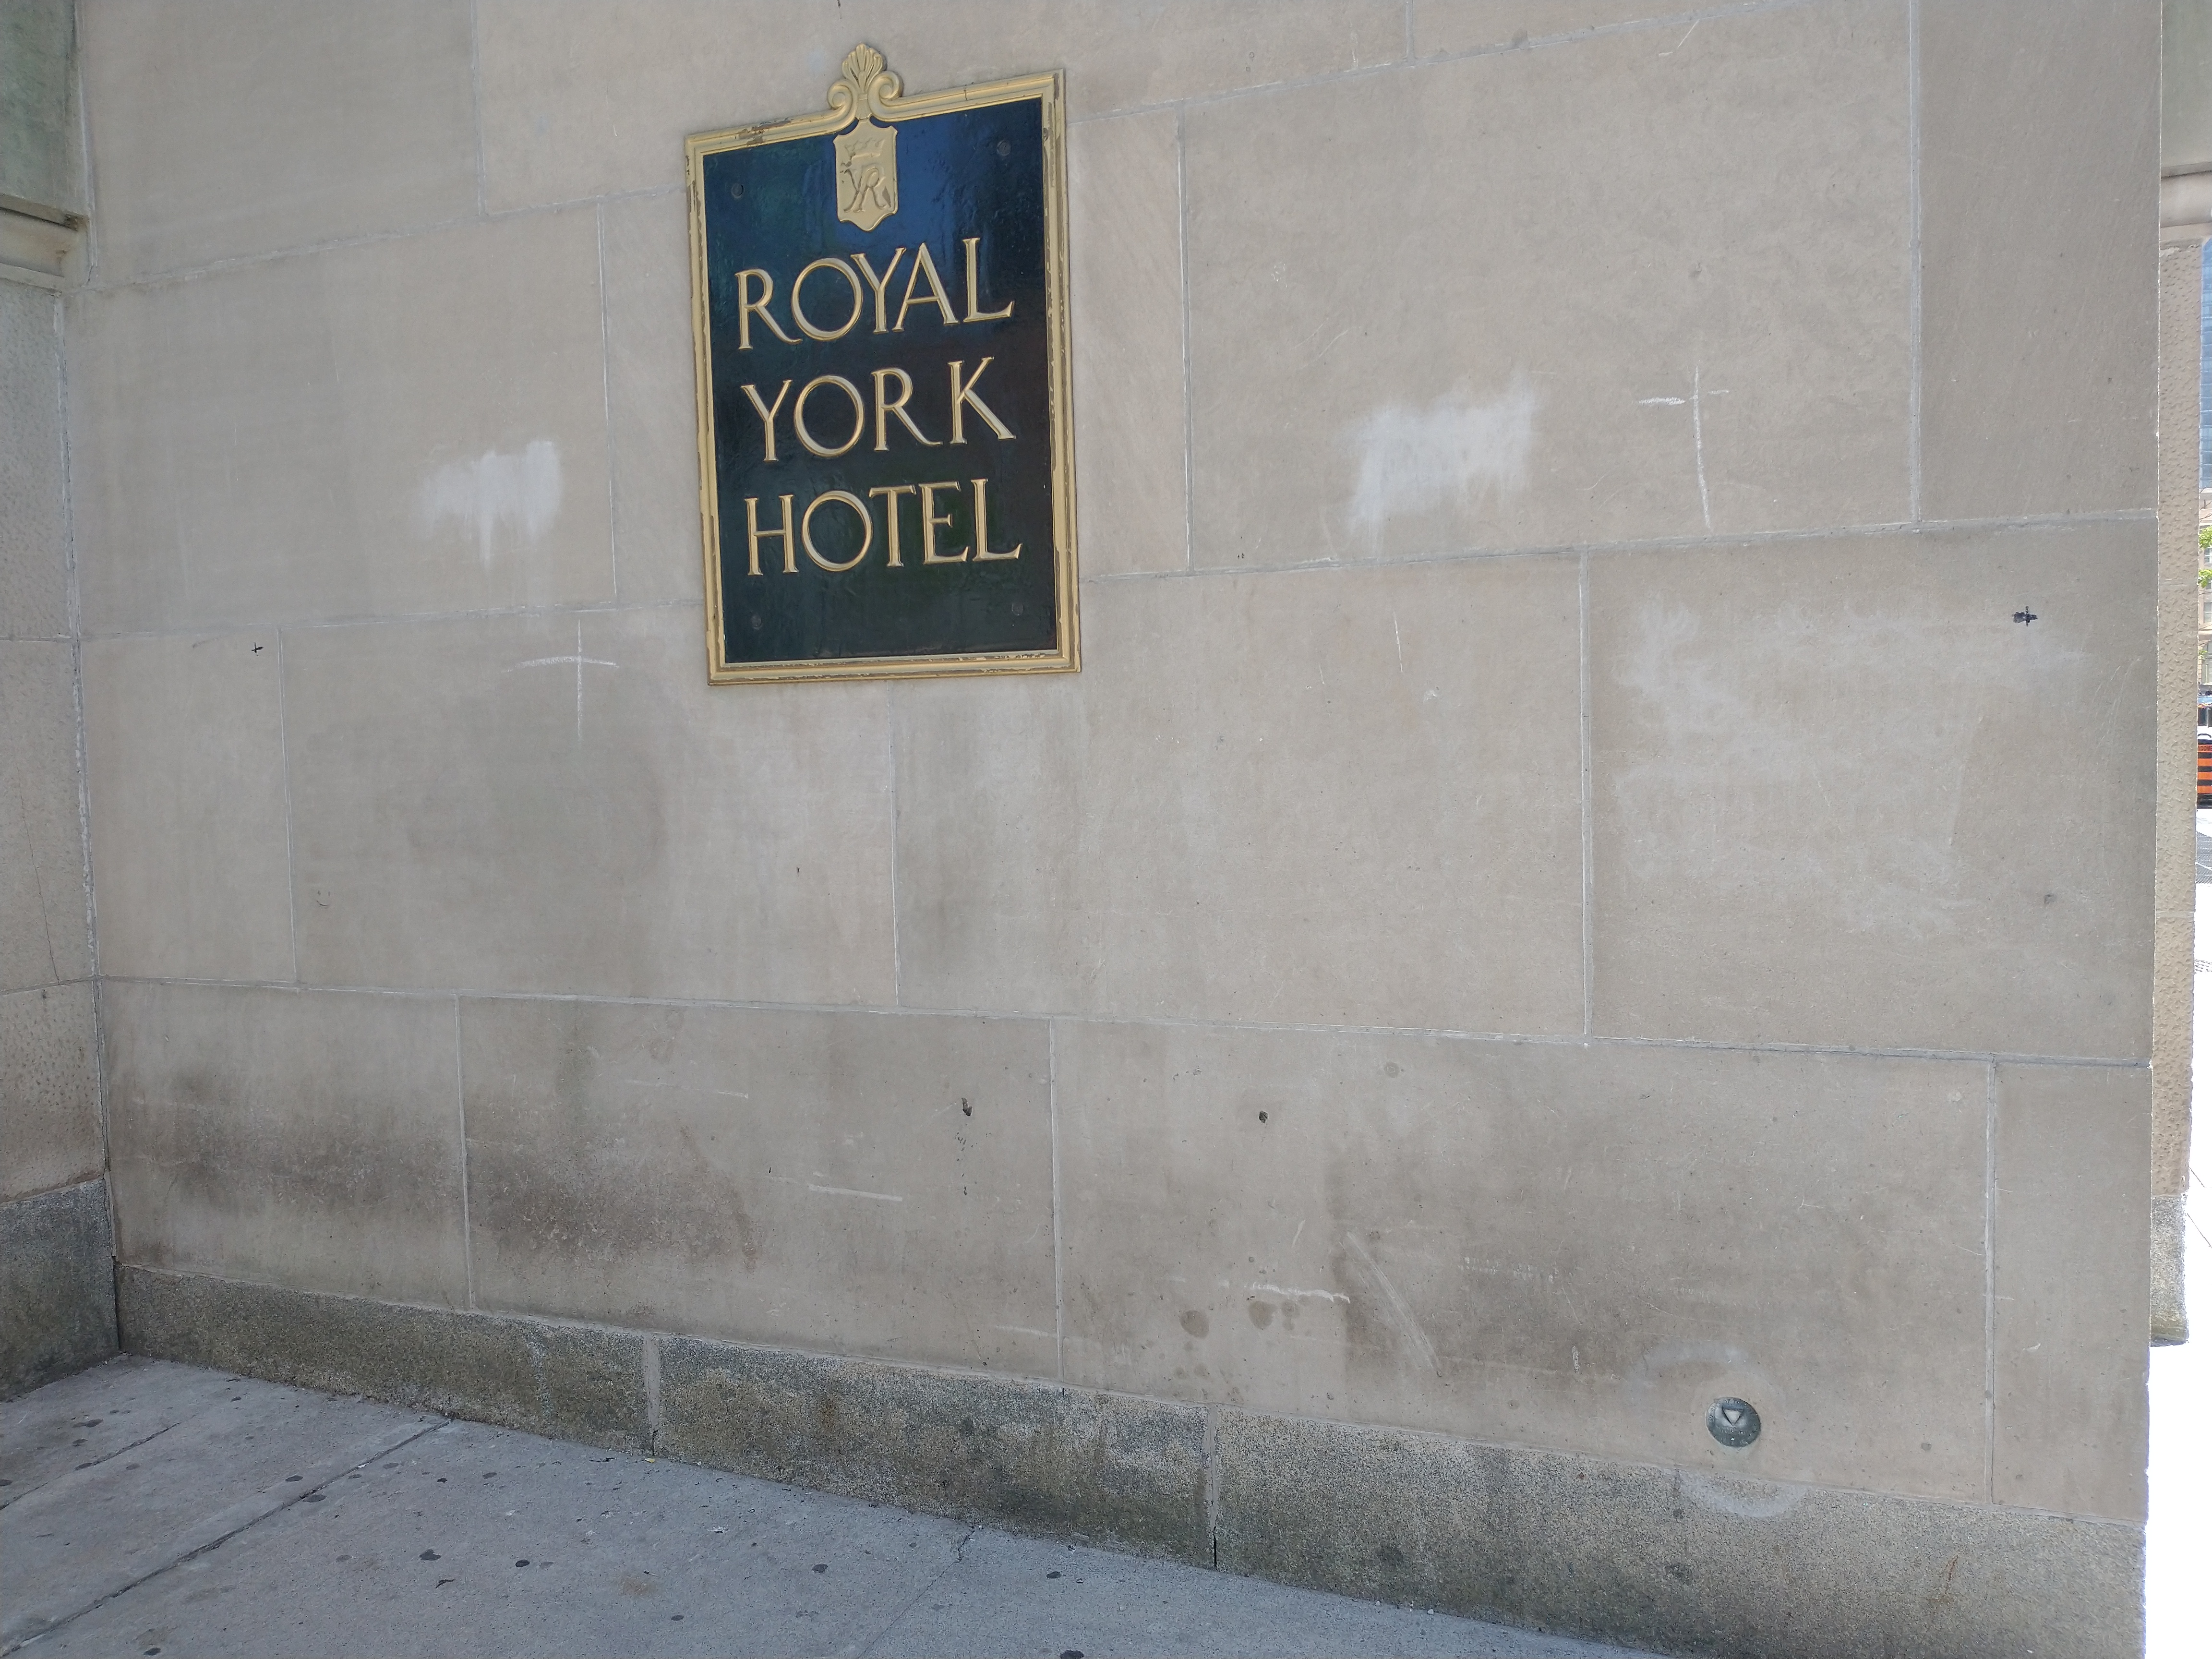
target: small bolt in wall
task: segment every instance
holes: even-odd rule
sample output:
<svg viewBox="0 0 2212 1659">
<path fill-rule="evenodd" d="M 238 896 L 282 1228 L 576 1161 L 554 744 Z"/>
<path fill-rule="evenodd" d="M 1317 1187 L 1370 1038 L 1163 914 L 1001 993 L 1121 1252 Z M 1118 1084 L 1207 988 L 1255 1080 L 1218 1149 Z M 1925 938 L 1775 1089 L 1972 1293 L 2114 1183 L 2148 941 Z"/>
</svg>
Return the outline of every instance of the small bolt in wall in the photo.
<svg viewBox="0 0 2212 1659">
<path fill-rule="evenodd" d="M 1707 1425 L 1712 1437 L 1723 1445 L 1740 1449 L 1754 1443 L 1761 1432 L 1761 1420 L 1756 1409 L 1747 1401 L 1733 1396 L 1717 1400 L 1708 1412 Z"/>
</svg>

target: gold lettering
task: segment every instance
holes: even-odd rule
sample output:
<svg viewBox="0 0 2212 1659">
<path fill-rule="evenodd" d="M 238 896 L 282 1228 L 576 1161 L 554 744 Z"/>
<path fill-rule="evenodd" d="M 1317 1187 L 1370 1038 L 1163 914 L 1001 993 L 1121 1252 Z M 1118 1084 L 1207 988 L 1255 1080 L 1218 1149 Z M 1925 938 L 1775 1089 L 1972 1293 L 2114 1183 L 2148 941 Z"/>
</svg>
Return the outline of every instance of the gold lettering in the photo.
<svg viewBox="0 0 2212 1659">
<path fill-rule="evenodd" d="M 887 538 L 887 563 L 889 568 L 902 568 L 897 499 L 901 495 L 916 493 L 916 485 L 904 485 L 872 488 L 867 493 L 871 497 L 885 496 Z"/>
<path fill-rule="evenodd" d="M 873 371 L 875 450 L 880 452 L 887 449 L 886 417 L 895 415 L 920 442 L 928 447 L 938 447 L 939 441 L 925 437 L 905 407 L 914 390 L 910 378 L 902 368 L 888 368 Z M 895 378 L 900 388 L 896 399 L 885 399 L 886 384 Z"/>
<path fill-rule="evenodd" d="M 949 527 L 952 522 L 951 514 L 934 514 L 933 492 L 939 490 L 957 490 L 957 481 L 945 481 L 940 483 L 920 484 L 919 489 L 924 536 L 923 562 L 925 565 L 963 562 L 969 559 L 969 550 L 964 548 L 957 554 L 939 555 L 936 550 L 936 532 L 939 526 Z"/>
<path fill-rule="evenodd" d="M 902 331 L 907 311 L 918 303 L 931 303 L 939 308 L 945 326 L 954 325 L 957 319 L 927 245 L 923 244 L 916 246 L 916 256 L 894 331 Z M 918 301 L 915 293 L 916 284 L 926 274 L 930 291 Z"/>
<path fill-rule="evenodd" d="M 763 419 L 764 447 L 763 461 L 770 463 L 776 461 L 775 417 L 793 383 L 787 378 L 780 388 L 774 404 L 763 404 L 756 387 L 751 382 L 740 386 Z"/>
<path fill-rule="evenodd" d="M 976 532 L 974 553 L 976 562 L 1010 560 L 1018 559 L 1023 546 L 1018 543 L 1010 551 L 996 552 L 988 549 L 988 523 L 986 497 L 987 479 L 971 479 Z"/>
<path fill-rule="evenodd" d="M 760 544 L 763 540 L 781 538 L 783 544 L 784 574 L 796 574 L 793 514 L 793 496 L 787 494 L 781 496 L 782 529 L 779 531 L 761 532 L 757 524 L 757 497 L 745 497 L 746 519 L 749 545 L 749 575 L 760 576 Z"/>
<path fill-rule="evenodd" d="M 965 443 L 963 419 L 963 404 L 971 405 L 1001 441 L 1012 441 L 1015 435 L 977 396 L 974 388 L 994 358 L 981 358 L 973 376 L 969 377 L 963 385 L 962 374 L 964 365 L 961 361 L 951 362 L 952 444 Z"/>
<path fill-rule="evenodd" d="M 979 285 L 978 277 L 978 237 L 964 238 L 967 289 L 967 302 L 965 321 L 971 322 L 1001 319 L 1011 316 L 1014 307 L 1012 301 L 998 311 L 986 313 L 977 311 Z"/>
<path fill-rule="evenodd" d="M 812 380 L 801 391 L 793 404 L 793 428 L 805 448 L 820 458 L 836 458 L 851 450 L 861 441 L 867 422 L 866 402 L 857 387 L 840 375 L 821 375 Z M 805 422 L 807 399 L 816 389 L 829 384 L 842 391 L 852 403 L 854 419 L 852 433 L 843 443 L 832 448 L 816 441 Z"/>
<path fill-rule="evenodd" d="M 738 272 L 739 310 L 740 350 L 750 350 L 750 320 L 754 314 L 758 314 L 777 337 L 787 343 L 796 344 L 799 341 L 785 332 L 767 308 L 774 291 L 774 280 L 764 269 L 752 268 Z M 750 279 L 757 276 L 762 281 L 763 289 L 757 299 L 750 297 Z"/>
<path fill-rule="evenodd" d="M 827 491 L 815 497 L 800 520 L 801 540 L 810 559 L 826 572 L 841 573 L 852 569 L 865 558 L 872 544 L 873 525 L 872 514 L 865 502 L 849 492 L 842 489 Z M 825 502 L 833 501 L 844 504 L 858 514 L 865 531 L 860 549 L 849 559 L 841 563 L 824 558 L 811 542 L 811 524 L 815 512 Z"/>
<path fill-rule="evenodd" d="M 873 290 L 875 304 L 875 333 L 887 332 L 886 316 L 887 288 L 907 250 L 902 246 L 895 251 L 892 259 L 881 278 L 878 278 L 865 252 L 856 252 L 851 257 Z"/>
<path fill-rule="evenodd" d="M 840 339 L 858 324 L 865 306 L 860 282 L 850 267 L 840 258 L 817 258 L 801 270 L 794 281 L 789 301 L 792 313 L 800 330 L 811 338 L 823 341 Z M 813 324 L 801 308 L 801 292 L 805 281 L 813 272 L 824 269 L 835 270 L 844 278 L 851 290 L 852 311 L 843 324 L 835 330 L 823 330 Z"/>
</svg>

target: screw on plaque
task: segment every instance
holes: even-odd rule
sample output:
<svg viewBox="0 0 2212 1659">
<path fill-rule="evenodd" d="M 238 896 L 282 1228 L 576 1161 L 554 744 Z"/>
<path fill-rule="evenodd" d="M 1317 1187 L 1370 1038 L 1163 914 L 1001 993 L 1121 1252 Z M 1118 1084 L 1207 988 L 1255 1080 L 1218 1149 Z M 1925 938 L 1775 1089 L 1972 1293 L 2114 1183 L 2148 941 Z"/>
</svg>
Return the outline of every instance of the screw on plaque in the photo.
<svg viewBox="0 0 2212 1659">
<path fill-rule="evenodd" d="M 1713 1437 L 1724 1446 L 1739 1449 L 1748 1446 L 1759 1437 L 1762 1428 L 1759 1415 L 1751 1403 L 1739 1398 L 1727 1397 L 1715 1401 L 1708 1413 L 1707 1425 Z"/>
</svg>

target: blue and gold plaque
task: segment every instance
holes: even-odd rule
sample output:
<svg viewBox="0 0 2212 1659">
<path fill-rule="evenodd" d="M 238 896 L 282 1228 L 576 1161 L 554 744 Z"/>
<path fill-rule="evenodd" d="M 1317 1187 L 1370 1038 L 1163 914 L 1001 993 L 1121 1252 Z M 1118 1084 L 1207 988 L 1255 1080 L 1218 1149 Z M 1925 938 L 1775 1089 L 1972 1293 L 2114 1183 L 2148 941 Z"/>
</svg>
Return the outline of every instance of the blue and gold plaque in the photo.
<svg viewBox="0 0 2212 1659">
<path fill-rule="evenodd" d="M 910 97 L 877 51 L 863 45 L 847 58 L 824 113 L 688 140 L 709 673 L 712 682 L 1075 670 L 1079 665 L 1072 428 L 1070 425 L 1062 81 L 1058 72 Z"/>
</svg>

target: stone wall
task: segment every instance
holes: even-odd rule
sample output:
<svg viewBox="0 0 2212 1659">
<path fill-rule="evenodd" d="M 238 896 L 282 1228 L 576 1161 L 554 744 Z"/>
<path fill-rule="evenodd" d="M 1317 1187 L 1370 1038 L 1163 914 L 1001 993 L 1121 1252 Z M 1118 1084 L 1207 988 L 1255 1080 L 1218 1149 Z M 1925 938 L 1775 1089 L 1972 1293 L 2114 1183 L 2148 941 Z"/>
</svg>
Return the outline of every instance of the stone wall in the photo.
<svg viewBox="0 0 2212 1659">
<path fill-rule="evenodd" d="M 1115 1422 L 1170 1486 L 1181 1553 L 1245 1570 L 1704 1651 L 2127 1651 L 2138 1638 L 2150 1153 L 2158 7 L 1814 0 L 1675 12 L 1649 3 L 412 4 L 83 9 L 94 259 L 66 326 L 91 830 L 126 1343 L 387 1393 L 395 1331 L 508 1356 L 438 1387 L 447 1407 L 538 1424 L 929 1504 L 882 1442 L 831 1425 L 881 1411 L 949 1436 L 942 1504 L 1054 1528 L 1114 1512 Z M 810 110 L 860 39 L 921 90 L 1049 67 L 1067 70 L 1085 672 L 1073 678 L 708 689 L 703 669 L 683 136 Z M 558 510 L 513 512 L 499 478 L 550 449 Z M 1705 1425 L 1716 1396 L 1753 1400 L 1765 1431 L 1732 1451 Z M 554 1408 L 563 1342 L 607 1375 Z M 792 1425 L 782 1463 L 748 1426 L 773 1406 Z"/>
<path fill-rule="evenodd" d="M 83 202 L 70 5 L 40 0 L 0 13 L 0 1395 L 29 1388 L 115 1350 L 112 1267 L 97 1058 L 96 999 L 80 765 L 79 654 L 65 459 L 61 256 L 74 247 Z"/>
<path fill-rule="evenodd" d="M 77 617 L 66 481 L 60 255 L 73 249 L 84 205 L 70 4 L 43 0 L 0 15 L 0 1394 L 15 1394 L 115 1351 L 115 1297 L 100 1090 L 92 909 L 84 867 L 84 804 L 77 710 Z"/>
</svg>

